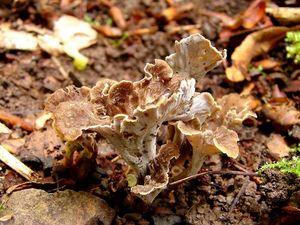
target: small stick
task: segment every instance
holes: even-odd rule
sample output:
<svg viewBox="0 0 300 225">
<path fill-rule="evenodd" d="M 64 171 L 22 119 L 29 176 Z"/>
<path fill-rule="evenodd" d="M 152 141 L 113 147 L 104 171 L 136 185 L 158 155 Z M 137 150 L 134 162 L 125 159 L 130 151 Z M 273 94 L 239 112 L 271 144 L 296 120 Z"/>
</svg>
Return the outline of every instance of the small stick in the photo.
<svg viewBox="0 0 300 225">
<path fill-rule="evenodd" d="M 38 174 L 32 170 L 23 163 L 18 159 L 14 156 L 7 150 L 1 145 L 0 146 L 0 160 L 2 161 L 18 173 L 25 178 L 30 181 L 36 181 L 38 177 Z"/>
<path fill-rule="evenodd" d="M 158 32 L 158 27 L 156 26 L 150 26 L 152 27 L 145 28 L 141 28 L 134 30 L 132 30 L 128 31 L 128 34 L 131 35 L 145 35 L 155 33 L 157 30 Z"/>
<path fill-rule="evenodd" d="M 25 121 L 21 118 L 17 116 L 11 114 L 7 112 L 3 111 L 0 110 L 0 120 L 1 120 L 13 125 L 17 125 L 19 126 L 23 129 L 29 131 L 33 131 L 34 127 L 33 125 Z"/>
<path fill-rule="evenodd" d="M 57 66 L 59 71 L 66 80 L 67 80 L 69 79 L 69 75 L 68 74 L 63 67 L 57 57 L 53 56 L 51 58 L 55 65 Z"/>
<path fill-rule="evenodd" d="M 239 170 L 243 171 L 244 172 L 249 173 L 250 171 L 241 164 L 238 162 L 234 160 L 231 160 L 232 164 L 233 163 L 232 165 Z M 261 182 L 258 177 L 252 177 L 252 179 L 255 183 L 260 184 Z"/>
<path fill-rule="evenodd" d="M 122 158 L 120 157 L 122 156 L 118 155 L 112 159 L 111 160 L 112 163 L 118 161 L 118 160 Z"/>
<path fill-rule="evenodd" d="M 118 27 L 123 30 L 124 29 L 127 27 L 127 23 L 120 8 L 114 5 L 114 4 L 107 0 L 100 0 L 100 4 L 101 4 L 106 7 L 109 8 L 109 13 L 110 15 L 113 19 Z"/>
<path fill-rule="evenodd" d="M 246 177 L 246 181 L 245 181 L 237 195 L 233 201 L 231 205 L 229 210 L 229 214 L 231 214 L 237 203 L 241 196 L 245 191 L 249 183 L 249 177 Z"/>
<path fill-rule="evenodd" d="M 125 20 L 122 12 L 121 9 L 116 6 L 112 6 L 109 10 L 109 12 L 111 16 L 115 22 L 117 26 L 121 29 L 125 29 L 127 26 L 126 20 Z"/>
<path fill-rule="evenodd" d="M 258 176 L 258 174 L 254 173 L 250 173 L 238 171 L 205 171 L 185 178 L 175 181 L 171 183 L 168 184 L 171 185 L 175 185 L 180 183 L 186 181 L 208 174 L 217 174 L 232 175 L 236 175 L 253 176 Z"/>
<path fill-rule="evenodd" d="M 179 32 L 186 31 L 190 31 L 197 30 L 201 28 L 201 25 L 197 24 L 191 24 L 193 25 L 189 25 L 175 26 L 166 26 L 166 28 L 165 28 L 168 34 L 173 34 Z"/>
</svg>

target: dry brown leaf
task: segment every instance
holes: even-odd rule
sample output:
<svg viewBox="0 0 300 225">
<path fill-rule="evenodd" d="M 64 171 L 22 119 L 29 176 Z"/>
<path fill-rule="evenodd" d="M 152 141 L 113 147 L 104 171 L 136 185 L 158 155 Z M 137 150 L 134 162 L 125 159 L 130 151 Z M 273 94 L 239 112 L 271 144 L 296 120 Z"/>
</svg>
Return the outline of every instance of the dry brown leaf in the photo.
<svg viewBox="0 0 300 225">
<path fill-rule="evenodd" d="M 246 29 L 250 29 L 254 28 L 257 24 L 259 22 L 263 20 L 264 20 L 265 14 L 265 9 L 266 5 L 265 0 L 257 0 L 253 2 L 252 2 L 247 9 L 243 13 L 238 15 L 234 17 L 233 18 L 224 13 L 214 12 L 207 10 L 201 10 L 200 14 L 204 15 L 209 16 L 220 19 L 225 27 L 230 30 L 235 30 L 242 26 Z"/>
<path fill-rule="evenodd" d="M 15 139 L 9 139 L 5 140 L 0 144 L 4 147 L 11 153 L 15 154 L 18 153 L 18 149 L 25 144 L 25 139 L 23 138 L 19 138 Z"/>
<path fill-rule="evenodd" d="M 291 28 L 283 27 L 271 27 L 252 33 L 246 37 L 239 47 L 235 49 L 231 57 L 232 61 L 232 66 L 227 68 L 226 69 L 226 75 L 229 80 L 234 82 L 238 82 L 242 81 L 249 76 L 247 72 L 249 64 L 253 58 L 260 55 L 268 52 L 274 45 L 278 41 L 284 37 L 287 31 L 291 30 Z"/>
<path fill-rule="evenodd" d="M 300 8 L 298 7 L 293 7 L 295 8 L 289 7 L 277 7 L 277 6 L 273 4 L 269 4 L 266 9 L 266 12 L 269 14 L 281 23 L 281 24 L 286 25 L 295 24 L 299 24 L 300 22 Z"/>
<path fill-rule="evenodd" d="M 52 115 L 49 113 L 43 112 L 35 121 L 35 127 L 36 129 L 40 129 L 44 128 L 46 122 L 50 119 L 51 119 Z"/>
<path fill-rule="evenodd" d="M 8 134 L 12 132 L 7 126 L 0 122 L 0 134 L 3 133 Z"/>
<path fill-rule="evenodd" d="M 86 48 L 97 42 L 97 32 L 88 23 L 78 19 L 75 17 L 67 15 L 63 15 L 54 21 L 54 31 L 43 29 L 30 23 L 21 27 L 28 32 L 9 29 L 11 24 L 1 24 L 0 29 L 0 48 L 22 50 L 33 51 L 41 49 L 54 56 L 56 56 L 64 52 L 74 59 L 74 65 L 77 69 L 82 70 L 85 68 L 88 62 L 88 58 L 81 54 L 79 50 Z"/>
<path fill-rule="evenodd" d="M 121 9 L 116 6 L 112 6 L 109 10 L 109 12 L 115 22 L 119 28 L 124 29 L 127 27 L 127 24 L 125 20 L 122 12 Z"/>
<path fill-rule="evenodd" d="M 201 10 L 200 13 L 201 14 L 203 15 L 212 17 L 217 18 L 222 21 L 222 24 L 226 27 L 230 29 L 236 29 L 241 26 L 242 22 L 242 20 L 241 16 L 236 17 L 238 18 L 233 18 L 224 13 L 210 11 L 208 10 Z"/>
<path fill-rule="evenodd" d="M 258 22 L 262 20 L 265 15 L 265 9 L 266 5 L 265 0 L 255 0 L 244 13 L 243 16 L 243 24 L 242 24 L 244 28 L 249 29 L 253 28 Z"/>
<path fill-rule="evenodd" d="M 140 28 L 133 30 L 128 31 L 129 36 L 132 35 L 143 35 L 152 34 L 159 30 L 158 26 L 150 26 L 152 27 L 144 28 Z"/>
<path fill-rule="evenodd" d="M 255 83 L 253 82 L 248 83 L 246 86 L 245 86 L 240 94 L 242 96 L 249 96 L 254 88 L 255 88 Z"/>
<path fill-rule="evenodd" d="M 8 24 L 2 24 L 0 27 L 0 48 L 3 48 L 9 50 L 13 50 L 11 49 L 17 50 L 34 51 L 38 50 L 38 43 L 37 39 L 33 34 L 22 31 L 18 31 L 10 29 Z"/>
<path fill-rule="evenodd" d="M 170 22 L 170 21 L 175 20 L 179 18 L 183 15 L 183 13 L 187 12 L 193 9 L 194 5 L 194 3 L 190 2 L 191 3 L 186 3 L 181 5 L 175 6 L 170 7 L 163 10 L 161 14 L 166 20 Z"/>
<path fill-rule="evenodd" d="M 267 142 L 267 146 L 271 154 L 277 159 L 284 157 L 289 155 L 290 148 L 289 148 L 284 139 L 281 135 L 277 134 L 273 134 L 268 138 Z"/>
<path fill-rule="evenodd" d="M 260 66 L 264 69 L 271 69 L 282 65 L 283 63 L 282 61 L 278 61 L 274 59 L 270 58 L 266 59 L 265 59 L 258 61 L 257 61 L 252 64 L 256 67 L 259 67 Z"/>
<path fill-rule="evenodd" d="M 99 26 L 94 28 L 96 29 L 105 36 L 108 37 L 114 38 L 118 38 L 122 36 L 122 32 L 119 28 L 115 27 L 113 27 L 102 25 L 104 26 Z"/>
<path fill-rule="evenodd" d="M 284 126 L 288 126 L 296 124 L 300 122 L 300 111 L 297 110 L 293 105 L 283 104 L 272 105 L 270 104 L 265 104 L 262 109 L 262 111 L 265 115 L 266 117 L 270 119 L 276 123 L 281 125 Z"/>
<path fill-rule="evenodd" d="M 300 91 L 300 80 L 295 80 L 288 82 L 286 86 L 283 90 L 285 92 L 296 92 Z"/>
</svg>

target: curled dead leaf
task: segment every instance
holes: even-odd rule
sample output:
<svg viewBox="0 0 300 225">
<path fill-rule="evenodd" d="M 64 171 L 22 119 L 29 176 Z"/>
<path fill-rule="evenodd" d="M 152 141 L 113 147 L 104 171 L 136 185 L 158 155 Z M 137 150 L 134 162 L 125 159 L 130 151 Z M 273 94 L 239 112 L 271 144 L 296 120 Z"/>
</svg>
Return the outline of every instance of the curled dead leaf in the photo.
<svg viewBox="0 0 300 225">
<path fill-rule="evenodd" d="M 0 134 L 4 134 L 2 133 L 7 134 L 8 134 L 12 132 L 9 128 L 2 123 L 0 121 Z"/>
<path fill-rule="evenodd" d="M 13 30 L 9 28 L 9 25 L 2 24 L 0 27 L 0 48 L 3 48 L 9 50 L 17 50 L 34 51 L 38 50 L 38 43 L 36 37 L 32 34 L 28 33 L 24 31 L 19 31 Z"/>
<path fill-rule="evenodd" d="M 273 134 L 268 138 L 267 142 L 267 146 L 270 152 L 276 159 L 280 159 L 281 158 L 289 155 L 290 148 L 289 148 L 284 139 L 281 135 L 277 134 Z"/>
<path fill-rule="evenodd" d="M 248 67 L 253 58 L 260 55 L 268 52 L 274 45 L 274 44 L 285 36 L 286 32 L 292 29 L 296 29 L 296 27 L 292 28 L 284 27 L 269 27 L 271 28 L 266 28 L 252 33 L 246 37 L 239 47 L 235 49 L 231 57 L 232 61 L 232 66 L 227 68 L 226 69 L 226 76 L 230 81 L 234 82 L 238 82 L 242 81 L 247 78 L 250 79 L 248 73 Z"/>
<path fill-rule="evenodd" d="M 20 31 L 11 29 L 9 24 L 2 24 L 0 27 L 0 48 L 33 51 L 41 49 L 52 55 L 56 56 L 64 52 L 74 59 L 74 64 L 77 69 L 81 70 L 85 68 L 89 60 L 78 51 L 96 43 L 97 39 L 97 32 L 87 23 L 69 15 L 63 15 L 54 22 L 54 31 L 43 29 L 34 25 L 28 24 L 23 27 L 26 31 Z"/>
<path fill-rule="evenodd" d="M 170 21 L 175 20 L 181 17 L 184 13 L 189 11 L 193 9 L 194 5 L 194 3 L 190 2 L 191 3 L 180 4 L 182 5 L 172 6 L 167 8 L 163 10 L 161 14 L 166 20 L 170 22 Z"/>
<path fill-rule="evenodd" d="M 244 13 L 243 16 L 243 22 L 242 24 L 244 28 L 249 29 L 253 28 L 258 22 L 262 20 L 265 15 L 265 12 L 266 4 L 265 0 L 257 0 L 252 3 L 251 4 Z"/>
<path fill-rule="evenodd" d="M 297 110 L 293 105 L 289 105 L 289 104 L 284 103 L 282 104 L 265 104 L 262 109 L 262 111 L 267 118 L 282 126 L 288 126 L 292 125 L 297 124 L 300 122 L 300 111 Z"/>
<path fill-rule="evenodd" d="M 294 7 L 279 7 L 273 4 L 268 4 L 267 9 L 266 7 L 266 12 L 272 16 L 274 18 L 284 25 L 299 24 L 300 20 L 300 8 Z"/>
</svg>

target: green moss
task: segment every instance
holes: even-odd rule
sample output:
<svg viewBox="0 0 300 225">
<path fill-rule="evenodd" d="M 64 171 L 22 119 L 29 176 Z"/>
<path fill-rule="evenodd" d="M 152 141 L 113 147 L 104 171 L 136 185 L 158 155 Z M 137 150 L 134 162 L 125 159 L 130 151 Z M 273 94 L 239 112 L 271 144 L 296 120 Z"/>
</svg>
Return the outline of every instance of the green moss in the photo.
<svg viewBox="0 0 300 225">
<path fill-rule="evenodd" d="M 290 152 L 296 153 L 300 153 L 300 143 L 298 143 L 298 145 L 294 147 L 290 148 Z"/>
<path fill-rule="evenodd" d="M 3 203 L 0 203 L 0 213 L 6 208 L 5 203 L 1 202 Z"/>
<path fill-rule="evenodd" d="M 300 157 L 294 157 L 290 160 L 282 159 L 282 160 L 275 163 L 270 164 L 266 164 L 264 165 L 259 169 L 259 173 L 267 169 L 278 169 L 283 172 L 286 173 L 291 173 L 296 175 L 300 177 Z"/>
<path fill-rule="evenodd" d="M 291 32 L 287 32 L 285 40 L 288 44 L 288 46 L 286 46 L 287 56 L 287 58 L 293 58 L 295 63 L 300 63 L 300 31 L 293 31 Z"/>
<path fill-rule="evenodd" d="M 128 32 L 124 32 L 120 38 L 119 39 L 111 40 L 111 42 L 110 42 L 113 47 L 117 48 L 121 46 L 125 40 L 129 37 L 129 33 Z"/>
</svg>

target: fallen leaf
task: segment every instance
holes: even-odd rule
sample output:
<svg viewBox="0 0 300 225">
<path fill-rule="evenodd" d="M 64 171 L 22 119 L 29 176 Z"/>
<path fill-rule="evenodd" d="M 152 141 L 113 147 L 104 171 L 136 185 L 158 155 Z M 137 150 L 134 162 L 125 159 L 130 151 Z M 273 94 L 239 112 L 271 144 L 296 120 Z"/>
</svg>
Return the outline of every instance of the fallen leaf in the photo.
<svg viewBox="0 0 300 225">
<path fill-rule="evenodd" d="M 194 7 L 194 3 L 190 2 L 191 3 L 186 3 L 181 5 L 168 7 L 169 8 L 164 9 L 161 14 L 166 20 L 170 22 L 170 21 L 175 20 L 181 17 L 184 13 L 189 11 L 193 9 Z"/>
<path fill-rule="evenodd" d="M 158 26 L 150 26 L 152 27 L 144 28 L 140 28 L 133 30 L 128 31 L 128 34 L 129 36 L 134 35 L 143 35 L 152 34 L 158 31 L 159 27 L 158 29 Z"/>
<path fill-rule="evenodd" d="M 35 128 L 38 129 L 44 128 L 46 122 L 50 119 L 51 119 L 51 113 L 49 113 L 43 112 L 35 121 Z"/>
<path fill-rule="evenodd" d="M 276 159 L 280 159 L 281 158 L 289 155 L 289 151 L 290 149 L 286 143 L 284 139 L 281 135 L 277 134 L 273 134 L 268 138 L 267 142 L 267 146 L 270 152 Z"/>
<path fill-rule="evenodd" d="M 0 120 L 4 121 L 10 124 L 19 126 L 23 129 L 29 131 L 33 131 L 33 125 L 29 122 L 25 121 L 24 119 L 14 115 L 8 112 L 0 110 Z"/>
<path fill-rule="evenodd" d="M 265 9 L 266 5 L 265 0 L 257 0 L 253 2 L 249 5 L 249 6 L 243 13 L 239 14 L 234 17 L 231 17 L 224 13 L 210 11 L 208 10 L 201 10 L 200 14 L 220 19 L 221 20 L 224 27 L 229 31 L 236 30 L 242 26 L 246 29 L 250 29 L 254 28 L 261 20 L 263 24 L 267 24 L 267 22 L 265 18 Z"/>
<path fill-rule="evenodd" d="M 242 96 L 249 96 L 251 92 L 255 87 L 255 83 L 254 82 L 250 82 L 250 83 L 246 85 L 243 89 L 243 91 L 239 94 Z"/>
<path fill-rule="evenodd" d="M 54 22 L 54 32 L 56 37 L 60 39 L 63 44 L 66 45 L 71 46 L 79 50 L 90 46 L 96 43 L 97 33 L 88 23 L 71 16 L 67 15 L 64 15 Z"/>
<path fill-rule="evenodd" d="M 262 109 L 262 111 L 265 115 L 266 117 L 270 119 L 276 123 L 281 125 L 284 126 L 288 126 L 296 124 L 300 122 L 300 118 L 299 120 L 300 115 L 300 111 L 297 110 L 294 106 L 286 104 L 276 104 L 278 105 L 265 104 Z"/>
<path fill-rule="evenodd" d="M 88 58 L 81 54 L 79 50 L 86 48 L 97 42 L 97 32 L 87 23 L 72 16 L 67 15 L 63 15 L 54 22 L 54 31 L 40 28 L 34 25 L 27 24 L 24 27 L 27 32 L 10 29 L 10 24 L 2 24 L 0 27 L 0 47 L 8 50 L 12 49 L 21 50 L 33 51 L 41 49 L 54 56 L 56 56 L 64 52 L 74 59 L 74 65 L 77 69 L 82 70 L 85 68 L 88 62 Z"/>
<path fill-rule="evenodd" d="M 231 57 L 232 61 L 232 66 L 227 68 L 226 69 L 226 75 L 229 80 L 234 82 L 238 82 L 242 81 L 246 78 L 251 79 L 248 76 L 247 69 L 252 59 L 255 57 L 268 52 L 274 45 L 274 44 L 285 36 L 286 32 L 296 28 L 296 27 L 292 28 L 282 27 L 271 27 L 265 29 L 254 32 L 247 36 L 241 44 L 240 46 L 235 49 Z"/>
<path fill-rule="evenodd" d="M 266 5 L 265 0 L 257 0 L 253 2 L 244 13 L 243 16 L 243 24 L 242 24 L 244 28 L 249 29 L 253 28 L 258 22 L 262 20 L 265 15 L 265 9 Z"/>
<path fill-rule="evenodd" d="M 295 24 L 299 24 L 300 22 L 300 8 L 298 7 L 279 7 L 273 4 L 269 4 L 266 9 L 266 13 L 270 14 L 270 15 L 282 24 L 284 25 Z"/>
<path fill-rule="evenodd" d="M 273 103 L 274 102 L 278 103 L 283 102 L 287 102 L 285 103 L 289 102 L 289 100 L 284 92 L 282 92 L 279 88 L 277 84 L 273 86 L 272 91 L 272 99 L 269 101 Z"/>
<path fill-rule="evenodd" d="M 115 27 L 106 26 L 102 25 L 104 26 L 99 26 L 94 28 L 96 29 L 105 36 L 108 37 L 114 38 L 118 38 L 122 36 L 122 32 L 119 28 Z"/>
<path fill-rule="evenodd" d="M 38 45 L 37 38 L 32 34 L 22 31 L 11 30 L 8 26 L 1 26 L 0 29 L 0 48 L 3 48 L 9 50 L 17 50 L 34 51 L 38 50 Z"/>
<path fill-rule="evenodd" d="M 282 65 L 283 63 L 283 62 L 275 60 L 271 58 L 267 58 L 269 59 L 264 59 L 253 63 L 254 66 L 256 67 L 260 67 L 260 66 L 264 69 L 271 69 Z"/>
<path fill-rule="evenodd" d="M 224 13 L 210 11 L 208 10 L 202 10 L 201 9 L 200 14 L 211 17 L 217 18 L 222 21 L 223 26 L 224 26 L 230 29 L 230 30 L 239 28 L 242 24 L 242 20 L 241 16 L 239 16 L 235 18 L 233 18 Z"/>
<path fill-rule="evenodd" d="M 9 139 L 5 140 L 0 144 L 5 148 L 11 153 L 15 154 L 17 153 L 17 149 L 24 145 L 25 141 L 25 139 L 23 138 L 18 138 L 14 139 Z"/>
<path fill-rule="evenodd" d="M 62 53 L 63 53 L 63 46 L 58 38 L 53 35 L 47 34 L 43 34 L 45 35 L 38 35 L 37 37 L 38 43 L 41 49 L 42 49 L 46 52 L 54 56 L 56 56 Z"/>
<path fill-rule="evenodd" d="M 127 27 L 127 24 L 125 20 L 122 12 L 121 9 L 116 6 L 112 6 L 109 10 L 109 12 L 115 22 L 119 28 L 124 29 Z"/>
<path fill-rule="evenodd" d="M 226 74 L 227 79 L 228 79 L 233 82 L 238 82 L 243 81 L 246 77 L 247 76 L 248 78 L 248 74 L 246 72 L 246 68 L 244 66 L 240 66 L 236 65 L 238 66 L 233 66 L 226 68 L 225 72 Z M 240 68 L 237 67 L 242 67 Z"/>
<path fill-rule="evenodd" d="M 289 82 L 288 81 L 287 85 L 283 90 L 283 91 L 288 92 L 296 92 L 300 91 L 300 80 L 294 80 Z"/>
<path fill-rule="evenodd" d="M 4 216 L 3 215 L 0 219 L 0 222 L 5 222 L 12 219 L 13 218 L 13 214 L 8 214 Z"/>
<path fill-rule="evenodd" d="M 165 26 L 165 29 L 168 34 L 173 34 L 179 32 L 188 31 L 190 33 L 200 33 L 199 28 L 200 30 L 201 26 L 200 24 L 195 24 L 190 25 L 183 25 L 179 26 L 169 25 Z"/>
<path fill-rule="evenodd" d="M 8 134 L 12 132 L 12 131 L 6 126 L 2 123 L 0 121 L 0 135 L 1 133 Z"/>
</svg>

